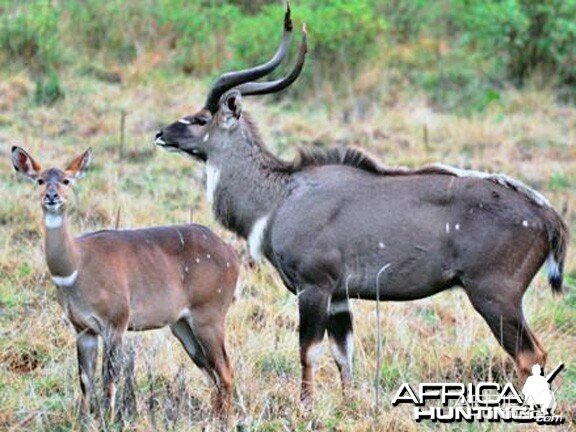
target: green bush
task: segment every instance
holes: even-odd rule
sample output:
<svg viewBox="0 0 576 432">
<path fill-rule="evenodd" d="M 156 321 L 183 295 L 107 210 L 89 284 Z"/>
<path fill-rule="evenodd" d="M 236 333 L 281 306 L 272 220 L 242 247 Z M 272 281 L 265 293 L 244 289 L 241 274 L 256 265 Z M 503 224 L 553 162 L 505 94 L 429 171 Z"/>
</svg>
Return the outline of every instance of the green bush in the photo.
<svg viewBox="0 0 576 432">
<path fill-rule="evenodd" d="M 175 51 L 175 66 L 187 73 L 204 74 L 218 70 L 224 65 L 229 57 L 228 46 L 229 32 L 241 15 L 240 9 L 236 6 L 225 4 L 218 6 L 207 6 L 203 3 L 192 3 L 186 0 L 159 0 L 157 22 L 162 28 L 162 32 L 172 40 L 172 46 Z"/>
<path fill-rule="evenodd" d="M 60 85 L 60 81 L 56 72 L 52 69 L 46 76 L 42 76 L 36 80 L 35 85 L 34 102 L 39 105 L 51 105 L 60 99 L 64 97 L 64 93 Z"/>
<path fill-rule="evenodd" d="M 424 0 L 293 0 L 292 5 L 297 36 L 302 22 L 307 22 L 309 31 L 309 55 L 303 77 L 291 94 L 296 95 L 307 90 L 312 83 L 328 81 L 336 86 L 356 78 L 358 71 L 368 64 L 379 64 L 384 69 L 393 67 L 415 91 L 424 90 L 438 107 L 451 110 L 468 111 L 481 110 L 498 99 L 501 88 L 510 83 L 520 86 L 535 73 L 552 78 L 563 94 L 576 96 L 576 0 L 438 0 L 433 2 Z M 226 70 L 242 68 L 264 61 L 272 54 L 280 38 L 283 5 L 275 0 L 215 0 L 209 1 L 169 0 L 32 0 L 24 1 L 0 0 L 0 66 L 19 64 L 46 75 L 53 69 L 84 66 L 95 61 L 106 64 L 125 64 L 147 51 L 168 50 L 169 61 L 165 66 L 171 74 L 176 71 L 200 76 L 215 75 Z M 299 38 L 295 37 L 293 59 Z"/>
<path fill-rule="evenodd" d="M 455 7 L 454 18 L 461 27 L 463 40 L 470 48 L 479 50 L 486 57 L 492 58 L 496 67 L 502 62 L 507 78 L 521 86 L 536 70 L 546 76 L 556 76 L 560 84 L 576 83 L 576 0 L 546 0 L 542 1 L 524 0 L 506 0 L 500 1 L 492 0 L 481 2 L 466 0 L 453 0 Z"/>
<path fill-rule="evenodd" d="M 12 2 L 5 0 L 0 5 L 0 49 L 4 52 L 6 62 L 11 63 L 18 61 L 35 70 L 45 71 L 51 67 L 60 63 L 61 49 L 58 32 L 59 12 L 58 8 L 54 8 L 49 0 L 37 0 L 29 2 Z"/>
<path fill-rule="evenodd" d="M 113 60 L 123 62 L 132 60 L 136 55 L 136 43 L 140 40 L 146 41 L 152 39 L 146 31 L 151 12 L 148 8 L 154 4 L 148 1 L 134 2 L 126 2 L 119 0 L 84 0 L 80 2 L 73 0 L 61 0 L 59 4 L 65 23 L 67 37 L 73 45 L 75 50 L 85 56 L 90 57 L 99 52 L 104 52 Z"/>
</svg>

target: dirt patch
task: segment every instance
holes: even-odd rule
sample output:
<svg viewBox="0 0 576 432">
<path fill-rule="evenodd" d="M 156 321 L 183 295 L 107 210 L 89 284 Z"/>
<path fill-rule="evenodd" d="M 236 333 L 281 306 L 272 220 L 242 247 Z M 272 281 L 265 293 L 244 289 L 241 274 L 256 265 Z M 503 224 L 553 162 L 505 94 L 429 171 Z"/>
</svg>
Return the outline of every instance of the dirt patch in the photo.
<svg viewBox="0 0 576 432">
<path fill-rule="evenodd" d="M 43 366 L 44 362 L 44 354 L 37 350 L 33 349 L 29 351 L 15 351 L 11 350 L 0 354 L 0 362 L 11 372 L 17 374 L 26 374 Z"/>
</svg>

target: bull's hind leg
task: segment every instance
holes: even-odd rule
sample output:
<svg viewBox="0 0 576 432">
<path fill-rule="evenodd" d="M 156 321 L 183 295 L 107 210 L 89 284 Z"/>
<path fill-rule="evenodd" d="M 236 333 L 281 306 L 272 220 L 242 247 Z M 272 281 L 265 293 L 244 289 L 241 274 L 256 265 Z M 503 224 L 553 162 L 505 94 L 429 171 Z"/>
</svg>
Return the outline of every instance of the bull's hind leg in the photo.
<svg viewBox="0 0 576 432">
<path fill-rule="evenodd" d="M 521 384 L 531 373 L 531 369 L 534 364 L 538 364 L 544 367 L 547 355 L 540 343 L 530 330 L 525 320 L 522 308 L 522 296 L 526 288 L 500 282 L 499 284 L 492 284 L 484 283 L 466 287 L 467 293 L 474 307 L 486 321 L 498 341 L 509 355 L 513 357 L 518 368 Z"/>
<path fill-rule="evenodd" d="M 332 355 L 340 372 L 342 388 L 345 396 L 346 392 L 352 381 L 353 332 L 353 327 L 352 316 L 348 299 L 343 300 L 332 300 L 330 307 L 328 325 L 327 329 L 330 342 L 330 346 Z"/>
</svg>

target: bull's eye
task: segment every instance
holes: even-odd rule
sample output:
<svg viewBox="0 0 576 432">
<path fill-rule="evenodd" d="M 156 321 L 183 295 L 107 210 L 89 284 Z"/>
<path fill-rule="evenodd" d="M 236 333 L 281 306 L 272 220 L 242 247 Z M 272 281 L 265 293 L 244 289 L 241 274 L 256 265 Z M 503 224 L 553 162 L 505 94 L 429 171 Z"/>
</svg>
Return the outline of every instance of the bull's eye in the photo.
<svg viewBox="0 0 576 432">
<path fill-rule="evenodd" d="M 198 117 L 195 119 L 195 123 L 201 126 L 206 125 L 208 120 L 206 118 L 202 117 Z"/>
<path fill-rule="evenodd" d="M 69 179 L 65 179 L 61 182 L 65 185 L 68 186 L 70 184 L 70 180 Z"/>
<path fill-rule="evenodd" d="M 38 179 L 37 180 L 37 184 L 41 186 L 42 185 L 46 182 L 41 178 L 40 178 Z"/>
</svg>

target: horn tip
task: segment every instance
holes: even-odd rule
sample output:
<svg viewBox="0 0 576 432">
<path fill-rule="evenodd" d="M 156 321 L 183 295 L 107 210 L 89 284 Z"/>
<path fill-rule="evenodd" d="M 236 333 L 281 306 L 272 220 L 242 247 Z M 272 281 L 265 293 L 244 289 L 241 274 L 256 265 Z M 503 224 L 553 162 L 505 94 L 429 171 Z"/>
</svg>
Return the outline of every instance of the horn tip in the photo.
<svg viewBox="0 0 576 432">
<path fill-rule="evenodd" d="M 286 4 L 286 9 L 284 19 L 284 30 L 288 32 L 292 32 L 293 26 L 291 18 L 291 11 L 289 1 L 287 1 Z"/>
</svg>

